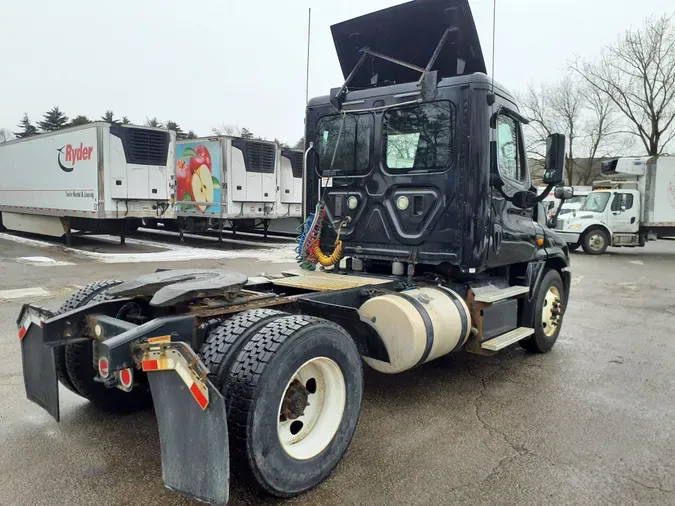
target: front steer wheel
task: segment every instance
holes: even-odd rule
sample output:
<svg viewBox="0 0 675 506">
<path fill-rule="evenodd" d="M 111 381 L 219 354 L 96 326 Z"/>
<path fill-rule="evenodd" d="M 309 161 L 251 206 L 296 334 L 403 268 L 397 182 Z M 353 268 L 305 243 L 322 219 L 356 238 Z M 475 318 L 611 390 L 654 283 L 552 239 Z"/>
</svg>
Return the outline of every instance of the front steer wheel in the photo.
<svg viewBox="0 0 675 506">
<path fill-rule="evenodd" d="M 585 253 L 591 255 L 600 255 L 604 253 L 609 245 L 610 238 L 606 231 L 600 228 L 596 228 L 585 232 L 581 240 L 582 247 Z"/>
<path fill-rule="evenodd" d="M 535 305 L 534 322 L 534 333 L 530 338 L 520 341 L 521 346 L 528 351 L 535 353 L 544 353 L 549 351 L 555 343 L 559 334 L 565 309 L 565 295 L 563 283 L 559 273 L 554 270 L 547 270 L 543 276 L 535 297 L 533 301 Z"/>
<path fill-rule="evenodd" d="M 241 477 L 277 497 L 291 497 L 307 491 L 322 482 L 335 467 L 347 449 L 355 430 L 359 416 L 363 392 L 363 374 L 360 355 L 353 341 L 344 329 L 328 321 L 306 316 L 288 316 L 275 319 L 264 326 L 247 342 L 229 370 L 228 413 L 232 467 Z"/>
</svg>

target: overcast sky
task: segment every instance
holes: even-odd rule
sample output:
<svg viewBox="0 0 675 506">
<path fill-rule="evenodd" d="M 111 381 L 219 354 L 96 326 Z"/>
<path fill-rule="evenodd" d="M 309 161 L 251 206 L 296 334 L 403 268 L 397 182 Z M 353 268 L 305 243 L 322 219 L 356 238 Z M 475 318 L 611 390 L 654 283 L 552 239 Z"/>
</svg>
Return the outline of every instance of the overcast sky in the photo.
<svg viewBox="0 0 675 506">
<path fill-rule="evenodd" d="M 107 108 L 140 124 L 148 117 L 175 121 L 185 130 L 192 129 L 201 135 L 208 134 L 213 126 L 222 122 L 246 127 L 259 136 L 295 143 L 303 134 L 307 19 L 307 8 L 312 5 L 310 96 L 323 95 L 343 81 L 329 29 L 330 24 L 403 2 L 387 0 L 348 0 L 313 2 L 305 0 L 232 1 L 138 0 L 37 0 L 3 2 L 0 13 L 0 128 L 15 129 L 24 111 L 35 121 L 56 104 L 70 117 L 81 114 L 97 119 Z M 629 26 L 638 27 L 648 15 L 675 11 L 671 0 L 568 0 L 564 2 L 525 0 L 497 0 L 497 24 L 496 79 L 513 91 L 526 86 L 529 81 L 553 80 L 559 77 L 567 61 L 577 53 L 591 58 Z M 470 0 L 489 70 L 491 62 L 492 0 Z"/>
</svg>

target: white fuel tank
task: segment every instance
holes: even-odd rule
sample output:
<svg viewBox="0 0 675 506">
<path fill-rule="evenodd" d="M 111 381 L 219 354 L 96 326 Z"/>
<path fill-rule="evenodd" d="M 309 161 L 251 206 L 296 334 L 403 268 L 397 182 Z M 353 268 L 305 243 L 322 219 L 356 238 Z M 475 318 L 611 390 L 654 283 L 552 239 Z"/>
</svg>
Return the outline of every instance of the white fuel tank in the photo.
<svg viewBox="0 0 675 506">
<path fill-rule="evenodd" d="M 400 373 L 461 348 L 469 337 L 471 326 L 469 311 L 464 301 L 456 292 L 444 287 L 423 287 L 374 297 L 365 302 L 359 309 L 361 315 L 371 320 L 382 337 L 390 359 L 390 363 L 364 357 L 365 362 L 378 371 L 389 374 Z"/>
</svg>

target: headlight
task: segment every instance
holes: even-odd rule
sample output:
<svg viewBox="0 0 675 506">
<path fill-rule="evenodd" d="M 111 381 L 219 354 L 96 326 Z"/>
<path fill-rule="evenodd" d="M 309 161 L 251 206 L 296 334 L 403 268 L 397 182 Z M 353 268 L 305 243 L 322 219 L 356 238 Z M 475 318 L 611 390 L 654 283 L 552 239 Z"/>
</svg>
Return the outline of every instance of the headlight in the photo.
<svg viewBox="0 0 675 506">
<path fill-rule="evenodd" d="M 570 231 L 571 230 L 576 230 L 582 228 L 582 225 L 578 224 L 573 224 L 568 227 Z"/>
</svg>

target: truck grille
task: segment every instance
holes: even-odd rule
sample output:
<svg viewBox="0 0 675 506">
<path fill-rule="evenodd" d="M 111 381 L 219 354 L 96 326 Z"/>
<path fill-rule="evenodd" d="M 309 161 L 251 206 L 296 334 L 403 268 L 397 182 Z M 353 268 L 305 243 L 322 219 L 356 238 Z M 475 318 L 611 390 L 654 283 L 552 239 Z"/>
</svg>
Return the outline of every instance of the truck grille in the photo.
<svg viewBox="0 0 675 506">
<path fill-rule="evenodd" d="M 131 164 L 164 166 L 167 165 L 167 157 L 170 140 L 170 136 L 169 132 L 158 131 L 139 128 L 117 127 L 111 127 L 109 132 L 113 135 L 121 139 L 123 145 L 127 164 Z"/>
<path fill-rule="evenodd" d="M 303 164 L 303 152 L 299 151 L 283 150 L 282 155 L 289 159 L 291 163 L 292 171 L 294 178 L 302 178 Z"/>
</svg>

